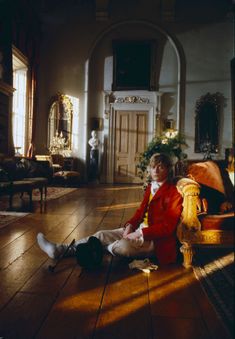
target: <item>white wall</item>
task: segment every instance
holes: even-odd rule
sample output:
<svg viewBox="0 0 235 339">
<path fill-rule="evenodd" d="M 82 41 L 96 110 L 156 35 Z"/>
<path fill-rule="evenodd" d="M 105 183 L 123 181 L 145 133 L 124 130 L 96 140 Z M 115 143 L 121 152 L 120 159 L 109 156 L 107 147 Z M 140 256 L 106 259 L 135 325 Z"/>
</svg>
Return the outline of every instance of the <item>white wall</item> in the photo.
<svg viewBox="0 0 235 339">
<path fill-rule="evenodd" d="M 189 158 L 201 159 L 203 155 L 194 153 L 195 113 L 195 106 L 197 99 L 208 92 L 212 93 L 220 92 L 225 98 L 226 105 L 221 113 L 220 138 L 220 148 L 218 156 L 213 158 L 224 158 L 224 149 L 232 146 L 232 122 L 231 99 L 231 88 L 230 61 L 233 56 L 233 28 L 231 22 L 226 22 L 210 25 L 201 25 L 182 33 L 177 36 L 183 46 L 187 62 L 186 69 L 186 85 L 185 128 L 185 133 L 189 147 L 187 151 Z"/>
</svg>

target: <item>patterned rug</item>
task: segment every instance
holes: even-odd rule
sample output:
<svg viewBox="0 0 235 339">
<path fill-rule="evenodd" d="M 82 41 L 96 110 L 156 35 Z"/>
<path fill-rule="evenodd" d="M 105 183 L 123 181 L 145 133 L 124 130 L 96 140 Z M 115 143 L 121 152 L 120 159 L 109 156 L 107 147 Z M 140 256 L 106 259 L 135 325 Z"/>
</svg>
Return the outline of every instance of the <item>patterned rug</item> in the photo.
<svg viewBox="0 0 235 339">
<path fill-rule="evenodd" d="M 235 271 L 234 266 L 234 253 L 232 249 L 218 248 L 210 248 L 204 249 L 200 248 L 197 252 L 195 260 L 194 274 L 201 284 L 211 303 L 213 305 L 218 316 L 222 321 L 230 336 L 233 338 L 234 332 L 234 275 Z"/>
<path fill-rule="evenodd" d="M 72 192 L 77 190 L 77 188 L 59 187 L 49 187 L 51 186 L 47 187 L 47 196 L 46 201 L 56 199 L 65 195 Z M 38 190 L 33 190 L 33 201 L 39 201 L 40 199 L 40 191 Z M 28 199 L 28 197 L 27 195 L 23 195 L 25 196 L 23 197 Z"/>
<path fill-rule="evenodd" d="M 7 212 L 3 211 L 5 212 L 0 212 L 0 229 L 3 228 L 11 223 L 16 221 L 21 218 L 29 214 L 30 213 L 16 212 Z"/>
</svg>

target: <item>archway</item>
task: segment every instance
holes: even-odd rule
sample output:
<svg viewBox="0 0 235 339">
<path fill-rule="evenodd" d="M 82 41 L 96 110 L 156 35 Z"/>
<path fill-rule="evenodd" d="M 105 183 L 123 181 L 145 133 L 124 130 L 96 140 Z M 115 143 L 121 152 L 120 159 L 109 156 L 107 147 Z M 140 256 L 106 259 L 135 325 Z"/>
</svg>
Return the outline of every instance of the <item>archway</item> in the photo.
<svg viewBox="0 0 235 339">
<path fill-rule="evenodd" d="M 117 31 L 121 31 L 125 27 L 131 27 L 135 25 L 140 25 L 146 29 L 152 30 L 152 32 L 156 32 L 156 35 L 162 35 L 164 38 L 174 49 L 177 61 L 177 101 L 176 128 L 182 133 L 184 129 L 185 103 L 185 86 L 186 82 L 185 80 L 186 76 L 185 71 L 186 66 L 184 53 L 181 45 L 176 37 L 165 29 L 157 24 L 151 23 L 146 21 L 138 20 L 128 20 L 122 22 L 116 23 L 111 25 L 98 35 L 95 40 L 90 49 L 89 54 L 89 59 L 87 70 L 86 78 L 90 80 L 91 69 L 92 63 L 90 64 L 96 50 L 102 43 L 105 39 L 113 33 L 117 34 Z M 112 178 L 112 174 L 110 177 L 108 172 L 112 171 L 113 155 L 110 151 L 112 145 L 112 141 L 110 137 L 110 131 L 112 131 L 112 127 L 109 122 L 103 127 L 107 129 L 103 136 L 104 140 L 106 132 L 106 142 L 102 151 L 103 154 L 106 153 L 108 154 L 108 158 L 102 161 L 106 163 L 108 175 L 106 177 Z M 90 93 L 89 88 L 89 84 L 88 81 L 85 90 L 87 94 L 87 102 L 88 104 L 86 113 L 88 119 L 89 113 L 89 103 L 93 101 L 94 103 L 94 96 Z M 154 110 L 158 111 L 159 107 L 153 106 Z M 94 106 L 92 112 L 97 106 L 93 104 Z M 112 179 L 109 179 L 109 182 L 112 182 Z"/>
</svg>

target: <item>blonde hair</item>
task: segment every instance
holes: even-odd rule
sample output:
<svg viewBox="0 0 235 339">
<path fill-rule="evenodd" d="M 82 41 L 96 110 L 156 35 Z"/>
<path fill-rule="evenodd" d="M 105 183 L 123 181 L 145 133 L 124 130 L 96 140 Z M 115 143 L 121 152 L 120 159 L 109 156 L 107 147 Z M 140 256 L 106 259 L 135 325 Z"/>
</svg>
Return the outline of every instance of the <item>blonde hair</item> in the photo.
<svg viewBox="0 0 235 339">
<path fill-rule="evenodd" d="M 170 156 L 166 155 L 168 154 L 160 153 L 156 153 L 152 155 L 150 159 L 149 164 L 150 167 L 154 167 L 156 164 L 161 163 L 165 166 L 170 170 L 172 167 L 173 165 Z"/>
</svg>

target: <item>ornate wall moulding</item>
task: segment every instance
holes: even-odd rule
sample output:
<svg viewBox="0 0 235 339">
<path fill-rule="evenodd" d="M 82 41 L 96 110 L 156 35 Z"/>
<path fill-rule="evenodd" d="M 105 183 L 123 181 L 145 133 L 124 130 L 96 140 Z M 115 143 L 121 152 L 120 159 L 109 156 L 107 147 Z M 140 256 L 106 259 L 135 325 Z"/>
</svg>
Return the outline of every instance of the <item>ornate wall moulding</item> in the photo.
<svg viewBox="0 0 235 339">
<path fill-rule="evenodd" d="M 149 98 L 137 96 L 127 96 L 125 97 L 119 97 L 115 99 L 115 103 L 146 103 L 148 104 L 150 102 Z"/>
</svg>

